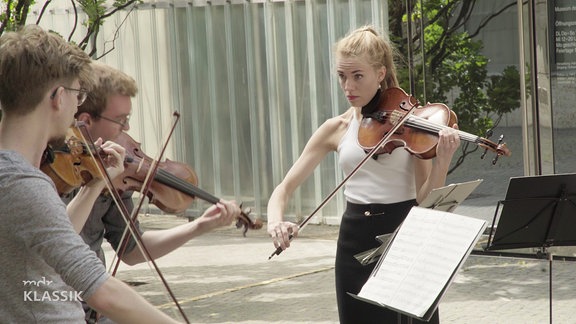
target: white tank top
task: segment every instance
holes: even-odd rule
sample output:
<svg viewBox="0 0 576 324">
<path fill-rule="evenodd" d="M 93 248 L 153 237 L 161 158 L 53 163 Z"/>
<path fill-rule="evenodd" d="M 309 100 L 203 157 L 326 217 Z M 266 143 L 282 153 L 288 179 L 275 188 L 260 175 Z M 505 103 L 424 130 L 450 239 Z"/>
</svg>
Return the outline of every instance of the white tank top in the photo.
<svg viewBox="0 0 576 324">
<path fill-rule="evenodd" d="M 349 202 L 360 204 L 368 204 L 372 203 L 389 204 L 414 199 L 416 195 L 414 172 L 414 158 L 403 148 L 399 147 L 390 154 L 385 153 L 378 156 L 377 160 L 371 158 L 349 179 L 345 185 L 344 195 Z M 349 126 L 338 147 L 339 159 L 339 164 L 346 176 L 355 168 L 366 155 L 365 151 L 358 145 L 358 138 L 359 122 L 353 113 Z"/>
</svg>

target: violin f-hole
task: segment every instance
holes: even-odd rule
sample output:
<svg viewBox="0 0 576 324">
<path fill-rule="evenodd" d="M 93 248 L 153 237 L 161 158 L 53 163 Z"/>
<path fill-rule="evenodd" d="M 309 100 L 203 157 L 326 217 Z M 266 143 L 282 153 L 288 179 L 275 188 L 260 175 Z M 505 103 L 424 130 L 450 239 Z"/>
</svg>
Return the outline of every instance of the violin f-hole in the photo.
<svg viewBox="0 0 576 324">
<path fill-rule="evenodd" d="M 412 106 L 409 101 L 404 100 L 400 102 L 399 107 L 401 109 L 406 111 L 410 110 L 410 109 Z"/>
</svg>

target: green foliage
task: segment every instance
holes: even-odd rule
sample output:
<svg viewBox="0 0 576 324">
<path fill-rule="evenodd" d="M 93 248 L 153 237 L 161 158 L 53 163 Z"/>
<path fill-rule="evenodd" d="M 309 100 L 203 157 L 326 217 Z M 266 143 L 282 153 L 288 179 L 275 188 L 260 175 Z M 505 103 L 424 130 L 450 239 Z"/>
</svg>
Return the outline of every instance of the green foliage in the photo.
<svg viewBox="0 0 576 324">
<path fill-rule="evenodd" d="M 88 27 L 96 25 L 101 26 L 104 21 L 99 18 L 106 14 L 106 9 L 105 5 L 107 0 L 78 0 L 79 5 L 86 14 L 88 18 L 83 24 Z"/>
<path fill-rule="evenodd" d="M 487 93 L 489 100 L 488 106 L 490 107 L 492 112 L 499 113 L 508 113 L 518 108 L 519 104 L 520 92 L 519 83 L 520 85 L 520 76 L 519 72 L 515 66 L 507 66 L 500 75 L 495 75 L 490 77 L 490 82 L 488 86 Z"/>
<path fill-rule="evenodd" d="M 143 2 L 142 0 L 115 0 L 111 7 L 107 7 L 107 0 L 77 0 L 70 2 L 74 9 L 76 18 L 75 27 L 81 16 L 78 14 L 80 10 L 85 13 L 87 18 L 79 23 L 86 27 L 86 32 L 82 39 L 77 45 L 84 50 L 88 51 L 91 56 L 95 56 L 97 51 L 96 44 L 93 40 L 98 34 L 101 27 L 106 19 L 114 15 L 119 11 Z M 0 36 L 3 32 L 15 30 L 28 23 L 26 20 L 31 7 L 35 4 L 35 0 L 0 0 Z M 44 13 L 52 4 L 52 0 L 48 0 L 43 2 L 42 8 L 37 23 L 42 19 Z M 87 50 L 88 44 L 92 41 L 92 48 Z M 69 38 L 77 31 L 74 27 Z"/>
<path fill-rule="evenodd" d="M 509 66 L 500 74 L 488 77 L 487 70 L 488 58 L 481 53 L 483 44 L 473 39 L 462 26 L 467 22 L 475 2 L 460 0 L 428 0 L 423 2 L 423 8 L 419 7 L 421 2 L 417 1 L 412 10 L 413 31 L 412 36 L 412 46 L 414 55 L 413 66 L 414 90 L 410 91 L 408 66 L 403 66 L 399 71 L 398 76 L 402 87 L 410 92 L 422 102 L 445 103 L 457 114 L 459 129 L 482 137 L 487 131 L 496 126 L 504 114 L 520 107 L 520 83 L 518 70 L 513 66 Z M 389 0 L 392 15 L 390 22 L 390 38 L 397 44 L 403 58 L 408 56 L 407 36 L 407 25 L 406 4 L 404 0 Z M 474 145 L 464 146 L 460 163 L 468 153 L 477 149 Z M 422 34 L 419 29 L 422 21 L 425 29 Z M 419 38 L 424 34 L 424 42 Z"/>
<path fill-rule="evenodd" d="M 142 0 L 115 0 L 112 5 L 112 8 L 107 8 L 106 3 L 109 1 L 103 0 L 76 0 L 82 9 L 86 14 L 88 18 L 83 24 L 88 27 L 99 26 L 103 24 L 104 20 L 103 18 L 107 17 L 114 13 L 119 9 L 123 9 L 130 5 L 137 3 L 142 3 Z"/>
<path fill-rule="evenodd" d="M 35 4 L 35 0 L 20 0 L 16 1 L 8 0 L 0 0 L 0 10 L 2 11 L 0 14 L 0 35 L 5 31 L 13 31 L 26 24 L 26 21 L 30 6 Z"/>
</svg>

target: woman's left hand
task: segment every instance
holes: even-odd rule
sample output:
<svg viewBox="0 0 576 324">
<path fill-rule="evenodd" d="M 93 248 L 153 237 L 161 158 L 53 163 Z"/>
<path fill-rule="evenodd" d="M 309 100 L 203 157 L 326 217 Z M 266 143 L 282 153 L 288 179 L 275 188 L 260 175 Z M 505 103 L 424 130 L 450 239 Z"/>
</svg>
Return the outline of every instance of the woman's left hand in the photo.
<svg viewBox="0 0 576 324">
<path fill-rule="evenodd" d="M 439 131 L 439 139 L 438 144 L 436 150 L 436 154 L 438 158 L 446 158 L 451 161 L 453 155 L 458 147 L 460 146 L 460 138 L 458 132 L 458 125 L 454 124 L 451 128 L 445 128 Z"/>
</svg>

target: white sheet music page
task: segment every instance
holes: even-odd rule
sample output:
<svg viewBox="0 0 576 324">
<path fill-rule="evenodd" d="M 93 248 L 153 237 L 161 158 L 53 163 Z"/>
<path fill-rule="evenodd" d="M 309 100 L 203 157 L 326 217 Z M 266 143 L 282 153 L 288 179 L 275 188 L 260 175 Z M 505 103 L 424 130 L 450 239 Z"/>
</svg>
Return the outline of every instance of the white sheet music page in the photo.
<svg viewBox="0 0 576 324">
<path fill-rule="evenodd" d="M 413 207 L 391 244 L 387 253 L 382 255 L 373 273 L 363 287 L 358 296 L 389 307 L 420 317 L 424 316 L 437 299 L 444 289 L 452 280 L 458 268 L 470 252 L 483 232 L 486 222 L 482 220 L 441 211 L 418 207 Z"/>
</svg>

